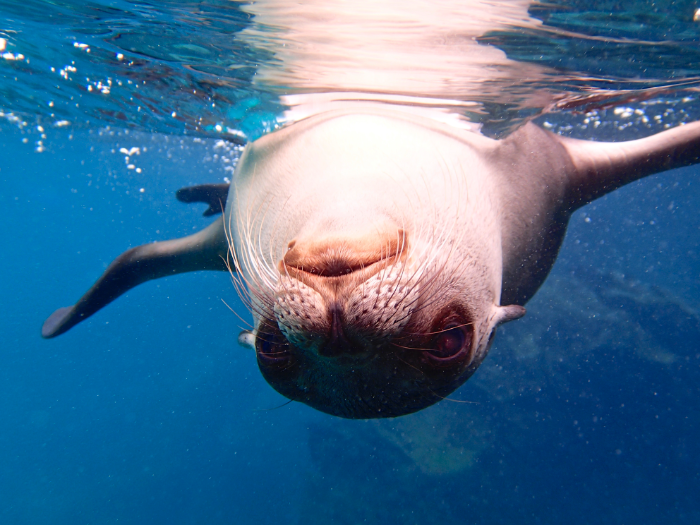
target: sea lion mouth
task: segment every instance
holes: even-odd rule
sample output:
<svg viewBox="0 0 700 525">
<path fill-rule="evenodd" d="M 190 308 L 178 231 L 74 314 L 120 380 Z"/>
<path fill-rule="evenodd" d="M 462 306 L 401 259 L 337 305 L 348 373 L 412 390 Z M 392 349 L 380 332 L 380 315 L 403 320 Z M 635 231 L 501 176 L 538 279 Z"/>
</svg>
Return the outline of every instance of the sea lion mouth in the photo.
<svg viewBox="0 0 700 525">
<path fill-rule="evenodd" d="M 354 237 L 331 237 L 310 241 L 300 241 L 294 240 L 289 243 L 287 252 L 279 263 L 278 268 L 281 273 L 297 279 L 314 288 L 314 282 L 318 283 L 318 278 L 331 281 L 348 276 L 364 281 L 389 265 L 404 259 L 407 252 L 408 242 L 406 232 L 402 229 L 392 231 L 378 232 L 373 234 Z"/>
</svg>

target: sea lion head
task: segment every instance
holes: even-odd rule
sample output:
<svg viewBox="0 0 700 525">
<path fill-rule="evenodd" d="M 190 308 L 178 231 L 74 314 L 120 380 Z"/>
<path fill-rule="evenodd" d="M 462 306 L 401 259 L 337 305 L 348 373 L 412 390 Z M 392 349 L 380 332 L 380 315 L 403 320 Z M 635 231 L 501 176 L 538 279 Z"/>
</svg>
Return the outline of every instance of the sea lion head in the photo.
<svg viewBox="0 0 700 525">
<path fill-rule="evenodd" d="M 468 156 L 447 164 L 446 160 L 463 150 L 456 141 L 407 122 L 372 116 L 365 118 L 353 116 L 303 128 L 295 137 L 254 143 L 242 156 L 229 198 L 231 242 L 241 285 L 245 284 L 256 327 L 238 339 L 255 349 L 260 370 L 271 386 L 283 395 L 327 413 L 348 418 L 393 417 L 418 411 L 439 401 L 465 382 L 484 359 L 497 324 L 523 315 L 521 306 L 499 307 L 501 270 L 500 239 L 490 199 L 473 198 L 484 178 L 470 178 L 465 166 L 479 161 Z"/>
<path fill-rule="evenodd" d="M 255 349 L 260 370 L 268 383 L 282 395 L 330 414 L 348 418 L 394 417 L 418 411 L 446 397 L 472 375 L 487 353 L 497 324 L 524 314 L 524 308 L 495 306 L 493 295 L 481 285 L 479 279 L 465 278 L 465 273 L 481 275 L 476 260 L 466 261 L 460 249 L 425 244 L 427 240 L 386 222 L 362 235 L 338 237 L 331 235 L 295 239 L 289 242 L 286 254 L 279 260 L 273 288 L 255 294 L 252 308 L 257 317 L 255 334 L 243 335 Z"/>
</svg>

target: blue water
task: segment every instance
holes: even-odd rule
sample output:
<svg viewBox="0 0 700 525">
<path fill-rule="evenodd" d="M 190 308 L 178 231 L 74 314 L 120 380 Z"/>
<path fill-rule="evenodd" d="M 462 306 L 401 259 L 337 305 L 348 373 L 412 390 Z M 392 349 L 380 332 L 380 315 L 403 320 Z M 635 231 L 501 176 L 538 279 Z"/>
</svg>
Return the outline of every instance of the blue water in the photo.
<svg viewBox="0 0 700 525">
<path fill-rule="evenodd" d="M 199 205 L 183 205 L 173 198 L 178 187 L 228 178 L 239 150 L 218 140 L 229 126 L 255 137 L 276 124 L 281 108 L 274 89 L 249 86 L 261 53 L 232 43 L 228 37 L 251 21 L 227 2 L 198 4 L 199 14 L 189 2 L 66 4 L 0 1 L 0 32 L 12 53 L 20 52 L 31 61 L 0 59 L 0 212 L 3 250 L 0 259 L 0 524 L 290 523 L 321 524 L 699 523 L 700 519 L 700 302 L 700 168 L 692 167 L 647 178 L 594 202 L 574 215 L 562 252 L 549 280 L 528 307 L 527 317 L 500 330 L 489 357 L 471 380 L 448 400 L 414 415 L 385 421 L 348 421 L 326 416 L 298 403 L 287 404 L 260 376 L 253 353 L 236 345 L 238 332 L 248 317 L 227 275 L 203 272 L 175 276 L 138 287 L 65 335 L 47 342 L 38 336 L 42 322 L 55 308 L 73 303 L 123 249 L 150 241 L 183 236 L 208 224 Z M 665 80 L 694 78 L 697 63 L 686 56 L 699 37 L 690 5 L 630 3 L 615 15 L 607 33 L 591 22 L 589 31 L 613 38 L 635 36 L 639 24 L 654 25 L 668 52 L 649 67 L 649 88 Z M 610 107 L 591 116 L 563 111 L 543 115 L 539 121 L 560 131 L 601 138 L 638 136 L 699 115 L 693 92 L 671 90 L 645 102 L 609 99 L 644 112 L 634 117 Z M 129 105 L 134 89 L 96 99 L 81 79 L 102 72 L 114 79 L 127 77 L 99 49 L 112 56 L 121 50 L 144 62 L 129 78 L 154 80 L 148 110 Z M 160 55 L 118 49 L 114 34 L 145 32 L 159 30 Z M 573 4 L 552 23 L 567 30 L 597 17 Z M 50 67 L 60 68 L 79 59 L 75 83 L 52 84 Z M 208 85 L 217 97 L 228 90 L 229 101 L 213 106 L 189 95 L 183 85 L 194 91 Z M 184 33 L 211 44 L 188 48 L 193 56 L 168 57 Z M 546 44 L 573 63 L 574 51 L 552 37 Z M 511 56 L 519 48 L 513 34 L 496 36 Z M 618 87 L 625 89 L 638 72 L 621 70 Z M 201 74 L 189 63 L 223 68 Z M 494 118 L 509 108 L 484 105 Z M 519 107 L 518 115 L 542 112 L 542 108 Z M 232 73 L 221 62 L 248 64 Z M 210 84 L 216 75 L 229 79 L 225 86 Z M 141 148 L 127 160 L 122 149 Z M 90 44 L 90 56 L 73 42 Z M 174 110 L 182 119 L 166 118 Z"/>
</svg>

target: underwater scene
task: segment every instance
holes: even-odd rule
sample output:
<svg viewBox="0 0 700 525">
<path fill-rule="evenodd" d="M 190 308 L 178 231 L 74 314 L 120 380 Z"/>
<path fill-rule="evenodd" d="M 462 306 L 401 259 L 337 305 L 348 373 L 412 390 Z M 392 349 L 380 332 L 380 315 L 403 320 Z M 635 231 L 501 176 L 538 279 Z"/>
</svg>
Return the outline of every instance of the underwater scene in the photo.
<svg viewBox="0 0 700 525">
<path fill-rule="evenodd" d="M 343 524 L 697 524 L 700 515 L 700 165 L 648 175 L 573 212 L 556 264 L 520 319 L 500 326 L 487 356 L 469 381 L 438 403 L 403 417 L 344 419 L 281 396 L 262 376 L 254 350 L 239 344 L 239 333 L 254 324 L 245 295 L 228 272 L 196 271 L 145 282 L 56 339 L 42 339 L 42 324 L 56 309 L 74 303 L 125 249 L 189 235 L 211 224 L 203 204 L 178 202 L 176 190 L 193 185 L 230 182 L 246 144 L 322 111 L 389 105 L 436 116 L 449 125 L 500 140 L 530 122 L 560 135 L 596 141 L 629 141 L 700 120 L 700 3 L 693 1 L 403 1 L 94 1 L 0 0 L 0 299 L 0 524 Z"/>
</svg>

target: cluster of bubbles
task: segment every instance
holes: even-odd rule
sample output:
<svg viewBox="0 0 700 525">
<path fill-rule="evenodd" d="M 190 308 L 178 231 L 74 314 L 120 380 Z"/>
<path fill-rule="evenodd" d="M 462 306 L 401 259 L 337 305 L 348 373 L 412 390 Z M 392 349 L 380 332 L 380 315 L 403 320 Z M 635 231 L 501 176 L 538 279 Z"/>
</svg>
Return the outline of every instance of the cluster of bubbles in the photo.
<svg viewBox="0 0 700 525">
<path fill-rule="evenodd" d="M 569 111 L 546 114 L 536 119 L 537 123 L 546 129 L 559 134 L 583 139 L 617 141 L 632 140 L 700 119 L 700 113 L 697 109 L 697 95 L 685 95 L 680 97 L 668 98 L 655 98 L 633 103 L 606 106 L 598 108 L 588 108 L 583 111 Z"/>
</svg>

